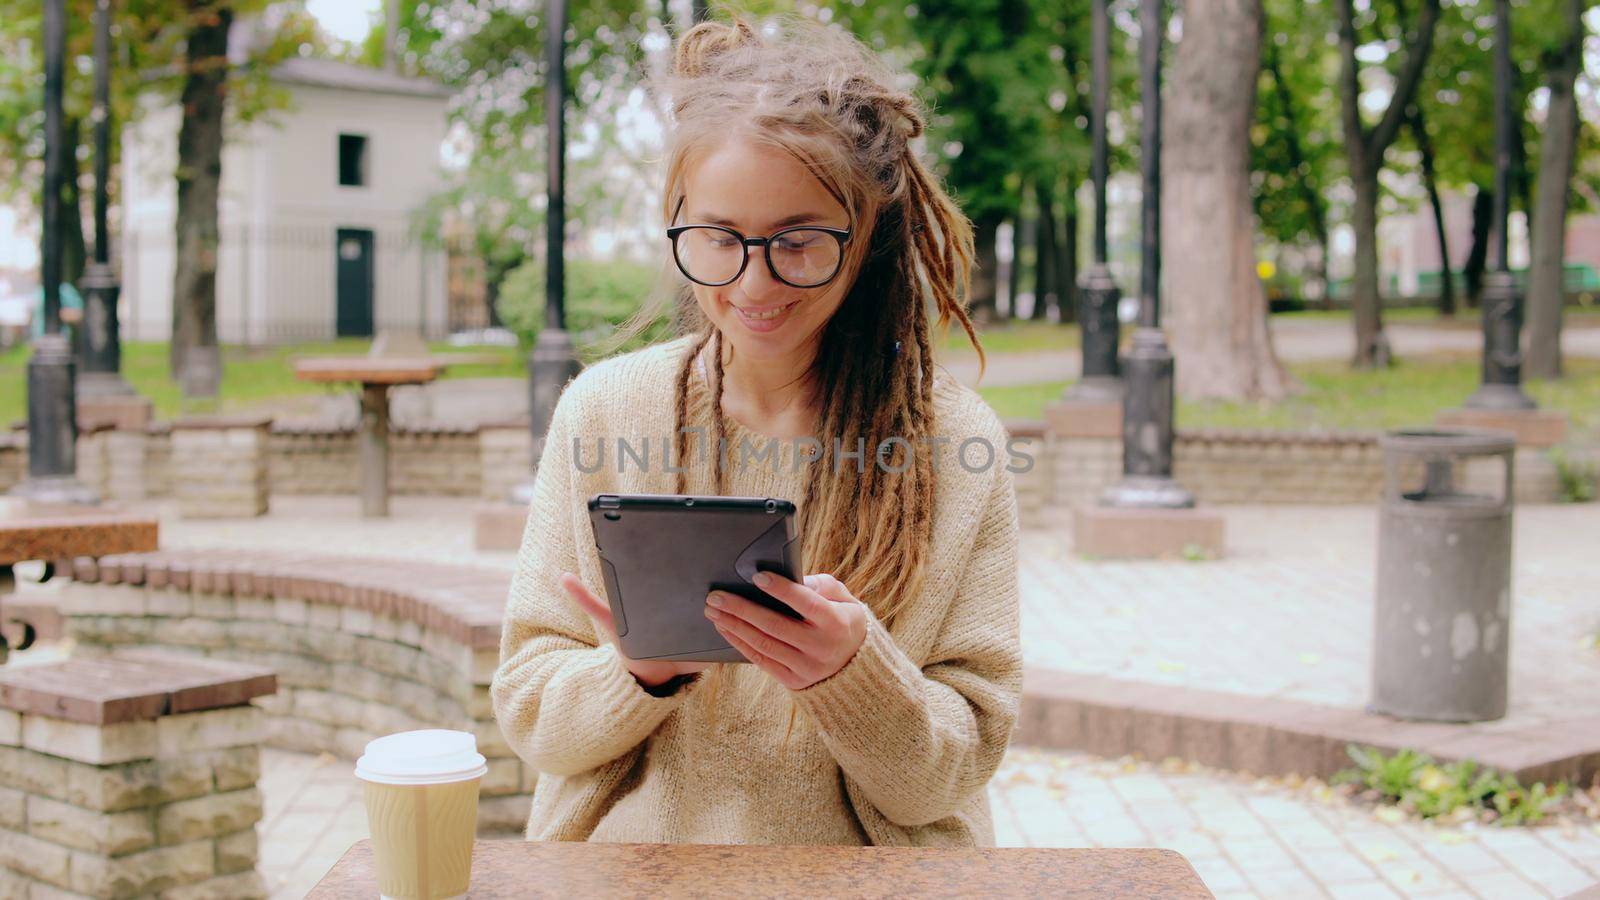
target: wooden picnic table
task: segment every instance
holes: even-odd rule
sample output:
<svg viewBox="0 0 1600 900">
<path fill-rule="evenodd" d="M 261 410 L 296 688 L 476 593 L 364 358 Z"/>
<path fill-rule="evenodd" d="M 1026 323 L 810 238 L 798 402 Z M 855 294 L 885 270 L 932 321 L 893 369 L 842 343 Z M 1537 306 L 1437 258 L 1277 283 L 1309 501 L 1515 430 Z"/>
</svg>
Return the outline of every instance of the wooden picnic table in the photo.
<svg viewBox="0 0 1600 900">
<path fill-rule="evenodd" d="M 389 514 L 389 477 L 388 452 L 389 390 L 392 386 L 425 384 L 437 379 L 446 367 L 445 363 L 432 357 L 344 356 L 301 358 L 293 362 L 295 375 L 300 380 L 329 383 L 354 382 L 361 385 L 360 401 L 361 415 L 359 435 L 361 478 L 360 492 L 363 516 L 383 517 Z"/>
<path fill-rule="evenodd" d="M 40 560 L 52 565 L 59 560 L 157 550 L 159 529 L 157 518 L 132 514 L 112 508 L 38 502 L 17 497 L 0 497 L 0 663 L 4 663 L 12 640 L 16 641 L 15 649 L 25 649 L 41 631 L 48 633 L 51 626 L 36 619 L 42 615 L 54 616 L 51 610 L 7 602 L 15 586 L 14 565 L 22 562 Z"/>
<path fill-rule="evenodd" d="M 552 842 L 513 840 L 477 840 L 473 849 L 469 898 L 602 897 L 702 898 L 707 897 L 1074 897 L 1209 898 L 1213 896 L 1189 862 L 1176 851 L 1152 849 L 945 848 L 766 845 Z M 378 895 L 371 839 L 357 841 L 307 895 L 310 900 Z"/>
</svg>

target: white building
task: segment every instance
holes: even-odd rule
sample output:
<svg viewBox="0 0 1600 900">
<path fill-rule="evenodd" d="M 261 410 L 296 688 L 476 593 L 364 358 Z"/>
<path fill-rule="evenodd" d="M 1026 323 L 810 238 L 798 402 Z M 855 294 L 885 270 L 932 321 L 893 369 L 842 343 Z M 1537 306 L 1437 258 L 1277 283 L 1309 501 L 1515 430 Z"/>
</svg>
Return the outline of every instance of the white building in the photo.
<svg viewBox="0 0 1600 900">
<path fill-rule="evenodd" d="M 217 275 L 217 329 L 222 343 L 257 344 L 370 335 L 381 329 L 419 330 L 433 337 L 446 331 L 446 267 L 443 252 L 420 245 L 412 222 L 415 211 L 441 187 L 440 150 L 445 134 L 448 90 L 432 82 L 336 61 L 296 58 L 284 62 L 271 76 L 290 93 L 289 106 L 244 125 L 226 121 L 219 217 L 221 241 Z M 176 103 L 151 97 L 141 117 L 122 131 L 122 334 L 129 340 L 166 340 L 171 332 L 176 200 L 175 165 L 181 111 Z"/>
</svg>

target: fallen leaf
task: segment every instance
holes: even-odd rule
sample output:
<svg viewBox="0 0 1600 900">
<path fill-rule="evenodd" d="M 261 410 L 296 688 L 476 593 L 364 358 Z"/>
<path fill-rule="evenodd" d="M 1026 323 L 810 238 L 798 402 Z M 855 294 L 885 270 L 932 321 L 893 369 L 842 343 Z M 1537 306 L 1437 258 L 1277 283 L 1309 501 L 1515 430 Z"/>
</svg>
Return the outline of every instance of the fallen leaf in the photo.
<svg viewBox="0 0 1600 900">
<path fill-rule="evenodd" d="M 1374 814 L 1379 820 L 1390 824 L 1396 824 L 1405 821 L 1407 817 L 1405 812 L 1397 807 L 1391 806 L 1384 806 L 1377 809 Z"/>
<path fill-rule="evenodd" d="M 1474 835 L 1469 835 L 1457 830 L 1442 831 L 1438 835 L 1438 839 L 1440 843 L 1448 845 L 1456 845 L 1477 839 Z"/>
<path fill-rule="evenodd" d="M 1299 661 L 1306 665 L 1317 665 L 1321 660 L 1321 654 L 1310 652 L 1304 652 L 1299 654 Z"/>
<path fill-rule="evenodd" d="M 1186 670 L 1186 665 L 1180 662 L 1165 660 L 1158 660 L 1157 667 L 1160 671 L 1167 672 L 1176 672 Z"/>
<path fill-rule="evenodd" d="M 1379 862 L 1395 859 L 1399 857 L 1399 853 L 1390 846 L 1386 845 L 1371 845 L 1363 848 L 1362 852 L 1370 861 Z"/>
</svg>

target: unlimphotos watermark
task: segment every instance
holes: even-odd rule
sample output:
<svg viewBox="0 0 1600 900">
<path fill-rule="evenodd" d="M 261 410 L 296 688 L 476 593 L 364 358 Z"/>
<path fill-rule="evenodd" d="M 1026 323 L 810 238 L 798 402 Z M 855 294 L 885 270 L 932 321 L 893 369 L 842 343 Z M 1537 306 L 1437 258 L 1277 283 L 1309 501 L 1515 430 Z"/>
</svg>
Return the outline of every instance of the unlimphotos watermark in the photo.
<svg viewBox="0 0 1600 900">
<path fill-rule="evenodd" d="M 784 452 L 785 440 L 773 436 L 760 444 L 743 436 L 733 448 L 726 439 L 718 439 L 718 453 L 725 469 L 740 469 L 753 464 L 777 473 L 787 459 L 790 472 L 827 460 L 836 475 L 847 461 L 853 460 L 858 473 L 865 472 L 869 455 L 866 438 L 857 436 L 852 446 L 837 436 L 826 442 L 812 435 L 788 438 L 789 452 Z M 647 436 L 585 439 L 572 438 L 572 463 L 580 471 L 588 475 L 611 467 L 615 472 L 640 471 L 688 472 L 677 457 L 676 442 L 665 434 L 658 439 Z M 914 440 L 895 435 L 880 440 L 869 456 L 881 470 L 898 474 L 913 466 L 913 445 L 931 446 L 931 458 L 936 472 L 942 464 L 944 447 L 953 445 L 957 464 L 970 473 L 981 473 L 1001 462 L 1001 452 L 984 436 L 970 436 L 960 440 L 944 435 L 920 436 Z M 1018 474 L 1032 470 L 1035 456 L 1027 449 L 1033 437 L 1010 437 L 1004 445 L 1004 463 L 1010 472 Z M 679 428 L 681 433 L 697 435 L 695 457 L 701 465 L 709 462 L 708 429 L 702 425 Z"/>
</svg>

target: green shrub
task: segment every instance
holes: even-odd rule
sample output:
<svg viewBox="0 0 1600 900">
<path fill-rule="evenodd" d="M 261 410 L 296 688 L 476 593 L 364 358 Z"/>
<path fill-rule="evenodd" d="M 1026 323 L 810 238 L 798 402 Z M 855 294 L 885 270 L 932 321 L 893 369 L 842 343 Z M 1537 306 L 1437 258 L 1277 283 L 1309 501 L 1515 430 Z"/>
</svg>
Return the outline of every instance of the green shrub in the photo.
<svg viewBox="0 0 1600 900">
<path fill-rule="evenodd" d="M 1333 777 L 1334 783 L 1356 783 L 1376 792 L 1383 801 L 1398 805 L 1425 818 L 1445 816 L 1465 807 L 1480 815 L 1487 810 L 1500 825 L 1532 824 L 1539 821 L 1568 791 L 1565 782 L 1548 787 L 1540 781 L 1529 788 L 1522 787 L 1515 777 L 1467 760 L 1439 765 L 1430 756 L 1404 748 L 1389 756 L 1371 748 L 1364 748 L 1351 744 L 1346 749 L 1357 766 L 1342 771 Z"/>
<path fill-rule="evenodd" d="M 1572 459 L 1562 447 L 1554 447 L 1549 450 L 1549 457 L 1556 467 L 1560 496 L 1562 502 L 1586 502 L 1594 500 L 1596 496 L 1597 478 L 1596 466 L 1592 463 Z"/>
<path fill-rule="evenodd" d="M 625 260 L 601 261 L 575 259 L 564 262 L 565 289 L 564 306 L 566 324 L 582 360 L 590 362 L 588 350 L 607 337 L 643 305 L 656 282 L 657 270 L 651 266 Z M 496 306 L 497 313 L 507 328 L 516 334 L 525 349 L 533 344 L 544 324 L 545 308 L 545 272 L 543 263 L 530 261 L 512 271 L 503 282 Z M 670 321 L 663 318 L 617 351 L 622 352 L 670 337 Z"/>
</svg>

